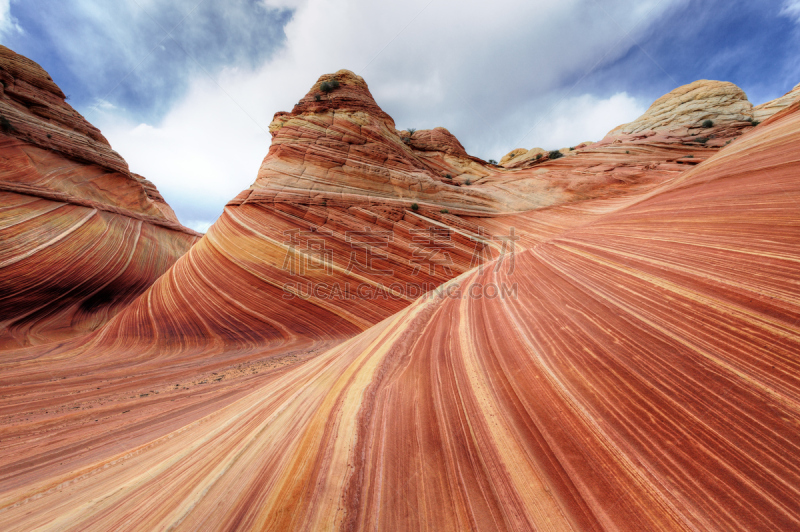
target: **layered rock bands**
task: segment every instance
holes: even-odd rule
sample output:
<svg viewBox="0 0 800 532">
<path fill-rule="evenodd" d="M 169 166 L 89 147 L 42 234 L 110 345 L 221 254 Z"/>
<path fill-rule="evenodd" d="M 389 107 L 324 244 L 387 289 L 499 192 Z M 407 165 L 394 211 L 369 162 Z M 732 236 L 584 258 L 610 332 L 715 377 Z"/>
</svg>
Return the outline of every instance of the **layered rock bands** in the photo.
<svg viewBox="0 0 800 532">
<path fill-rule="evenodd" d="M 0 348 L 52 342 L 93 331 L 139 296 L 199 238 L 198 234 L 180 225 L 176 217 L 152 183 L 128 170 L 128 164 L 112 149 L 105 138 L 66 102 L 64 94 L 38 64 L 0 45 L 0 275 Z"/>
<path fill-rule="evenodd" d="M 80 338 L 0 351 L 0 517 L 6 530 L 250 529 L 267 530 L 788 530 L 800 527 L 800 415 L 800 293 L 796 273 L 800 255 L 800 104 L 788 97 L 754 109 L 738 87 L 720 82 L 697 82 L 662 97 L 641 118 L 559 158 L 520 151 L 500 167 L 470 156 L 448 130 L 398 131 L 358 75 L 343 71 L 322 77 L 290 113 L 277 113 L 270 128 L 274 140 L 253 185 L 230 202 L 207 234 L 184 253 L 195 237 L 174 224 L 152 188 L 114 163 L 114 154 L 97 140 L 63 124 L 65 147 L 56 153 L 27 137 L 3 136 L 10 161 L 22 149 L 35 169 L 51 163 L 63 174 L 3 181 L 48 192 L 8 191 L 0 223 L 24 224 L 56 241 L 27 255 L 31 258 L 64 242 L 60 260 L 98 257 L 94 264 L 125 263 L 124 272 L 140 272 L 142 289 Z M 126 231 L 152 243 L 160 265 L 99 255 L 130 240 Z M 12 126 L 23 131 L 21 101 L 13 100 Z M 26 255 L 10 246 L 0 252 L 0 262 Z M 92 188 L 105 171 L 117 186 Z M 29 268 L 47 273 L 55 267 L 39 258 Z M 70 281 L 76 295 L 88 292 L 76 277 Z M 104 222 L 81 241 L 81 227 Z M 145 289 L 145 276 L 166 272 Z"/>
</svg>

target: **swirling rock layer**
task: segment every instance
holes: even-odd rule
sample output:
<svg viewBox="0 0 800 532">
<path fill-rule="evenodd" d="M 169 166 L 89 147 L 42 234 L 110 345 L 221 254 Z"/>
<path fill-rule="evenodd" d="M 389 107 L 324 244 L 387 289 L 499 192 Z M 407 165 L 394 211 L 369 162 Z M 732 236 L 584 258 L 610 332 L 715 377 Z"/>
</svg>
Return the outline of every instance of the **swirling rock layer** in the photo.
<svg viewBox="0 0 800 532">
<path fill-rule="evenodd" d="M 0 257 L 0 349 L 22 345 L 44 343 L 86 333 L 100 326 L 144 291 L 198 239 L 198 234 L 180 225 L 173 212 L 150 181 L 129 172 L 127 164 L 109 145 L 100 132 L 67 104 L 63 93 L 40 66 L 0 45 Z"/>
<path fill-rule="evenodd" d="M 340 71 L 339 88 L 315 97 L 324 77 L 293 113 L 276 116 L 275 141 L 254 185 L 229 204 L 219 222 L 147 291 L 93 334 L 63 344 L 7 351 L 0 365 L 5 379 L 0 400 L 0 517 L 6 529 L 117 530 L 156 529 L 369 530 L 790 530 L 800 526 L 800 431 L 800 291 L 795 274 L 800 257 L 800 160 L 800 103 L 791 104 L 755 128 L 745 121 L 714 125 L 714 139 L 696 142 L 690 128 L 614 135 L 558 160 L 528 161 L 504 171 L 464 156 L 445 132 L 396 132 L 386 116 L 376 111 L 361 79 Z M 449 269 L 418 251 L 443 244 L 422 239 L 431 227 L 448 230 Z M 388 297 L 330 297 L 335 283 L 361 285 Z M 422 279 L 443 286 L 423 297 L 408 293 L 404 286 Z M 513 263 L 493 236 L 511 234 L 518 237 Z M 376 235 L 385 229 L 393 237 L 383 245 Z M 373 242 L 371 268 L 364 241 Z M 364 268 L 351 267 L 352 252 Z"/>
</svg>

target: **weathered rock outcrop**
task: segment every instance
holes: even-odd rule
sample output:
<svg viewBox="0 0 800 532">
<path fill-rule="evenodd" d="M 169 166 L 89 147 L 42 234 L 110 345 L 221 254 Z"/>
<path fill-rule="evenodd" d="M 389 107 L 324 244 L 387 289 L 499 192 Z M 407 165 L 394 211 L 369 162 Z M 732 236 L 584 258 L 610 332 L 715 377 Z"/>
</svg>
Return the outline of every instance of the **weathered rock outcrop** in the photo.
<svg viewBox="0 0 800 532">
<path fill-rule="evenodd" d="M 511 166 L 510 162 L 518 165 L 525 161 L 534 160 L 538 157 L 540 159 L 549 153 L 545 150 L 539 147 L 528 150 L 522 148 L 514 149 L 501 158 L 498 165 L 506 167 Z"/>
<path fill-rule="evenodd" d="M 134 299 L 183 254 L 200 235 L 180 225 L 174 213 L 150 181 L 129 172 L 127 163 L 112 149 L 105 138 L 65 101 L 65 95 L 38 64 L 0 45 L 0 255 L 0 347 L 45 342 L 87 332 L 97 328 Z"/>
<path fill-rule="evenodd" d="M 711 120 L 717 124 L 726 124 L 746 121 L 753 116 L 753 107 L 742 90 L 732 83 L 706 80 L 700 80 L 677 88 L 655 101 L 643 115 L 633 122 L 621 125 L 611 131 L 608 135 L 623 134 L 633 134 L 650 130 L 665 130 L 681 128 L 699 128 L 705 120 Z"/>
<path fill-rule="evenodd" d="M 536 161 L 548 156 L 548 151 L 538 147 L 528 150 L 523 148 L 519 148 L 511 151 L 501 158 L 498 165 L 508 168 L 518 167 L 527 162 L 532 161 Z M 557 150 L 564 156 L 568 156 L 577 155 L 576 149 L 587 147 L 595 142 L 590 141 L 585 141 L 576 146 L 564 148 Z"/>
<path fill-rule="evenodd" d="M 393 121 L 375 103 L 363 79 L 348 71 L 322 77 L 291 113 L 277 113 L 270 128 L 274 138 L 269 152 L 262 165 L 249 197 L 242 199 L 246 202 L 263 201 L 267 198 L 296 196 L 296 202 L 309 203 L 348 201 L 348 196 L 361 196 L 396 202 L 403 199 L 406 206 L 419 201 L 451 209 L 491 212 L 511 208 L 496 191 L 479 189 L 459 190 L 458 186 L 469 180 L 471 184 L 498 173 L 481 160 L 468 156 L 456 138 L 442 128 L 411 134 L 395 130 Z M 319 86 L 334 79 L 339 86 L 327 93 L 319 93 Z"/>
</svg>

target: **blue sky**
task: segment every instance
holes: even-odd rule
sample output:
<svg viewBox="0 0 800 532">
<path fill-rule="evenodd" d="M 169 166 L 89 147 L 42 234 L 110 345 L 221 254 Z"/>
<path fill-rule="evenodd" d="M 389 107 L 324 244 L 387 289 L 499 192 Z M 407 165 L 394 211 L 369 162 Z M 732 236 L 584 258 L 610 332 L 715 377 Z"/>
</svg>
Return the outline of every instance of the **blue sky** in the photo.
<svg viewBox="0 0 800 532">
<path fill-rule="evenodd" d="M 787 12 L 781 14 L 790 3 L 775 1 L 712 0 L 682 4 L 666 12 L 662 19 L 653 23 L 638 41 L 642 49 L 635 45 L 619 60 L 598 72 L 590 82 L 590 90 L 606 91 L 623 89 L 636 96 L 650 101 L 675 87 L 699 79 L 715 79 L 733 82 L 742 88 L 755 105 L 785 94 L 800 82 L 800 26 L 797 19 Z"/>
<path fill-rule="evenodd" d="M 35 60 L 45 68 L 58 83 L 76 107 L 87 108 L 99 97 L 116 103 L 144 122 L 157 122 L 186 91 L 191 78 L 205 69 L 212 73 L 230 65 L 254 68 L 264 62 L 284 41 L 283 27 L 292 15 L 291 9 L 268 7 L 256 0 L 227 0 L 223 3 L 207 0 L 200 3 L 196 0 L 156 2 L 139 1 L 101 2 L 50 0 L 29 0 L 11 3 L 11 14 L 23 32 L 8 32 L 3 41 L 12 49 Z"/>
<path fill-rule="evenodd" d="M 347 67 L 365 77 L 379 104 L 394 117 L 399 128 L 444 126 L 453 131 L 472 154 L 497 159 L 513 148 L 538 146 L 550 149 L 601 138 L 609 129 L 635 118 L 655 99 L 679 85 L 703 78 L 735 82 L 755 105 L 784 94 L 800 81 L 800 0 L 751 1 L 737 0 L 493 0 L 412 0 L 382 4 L 371 0 L 83 0 L 0 0 L 0 42 L 40 63 L 70 97 L 70 102 L 102 131 L 135 171 L 154 181 L 183 223 L 202 230 L 214 221 L 227 201 L 252 183 L 271 141 L 267 128 L 275 111 L 289 110 L 321 74 Z"/>
</svg>

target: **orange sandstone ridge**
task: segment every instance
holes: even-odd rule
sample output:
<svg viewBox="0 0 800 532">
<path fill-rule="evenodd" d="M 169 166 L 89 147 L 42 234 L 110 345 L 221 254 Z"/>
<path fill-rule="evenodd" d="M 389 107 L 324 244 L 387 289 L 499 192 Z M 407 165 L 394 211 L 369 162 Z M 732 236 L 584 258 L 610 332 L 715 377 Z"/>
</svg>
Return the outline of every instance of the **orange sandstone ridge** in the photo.
<svg viewBox="0 0 800 532">
<path fill-rule="evenodd" d="M 679 89 L 638 120 L 559 159 L 516 156 L 495 167 L 469 155 L 447 130 L 399 131 L 373 99 L 364 80 L 346 70 L 322 77 L 291 113 L 277 113 L 270 128 L 274 140 L 253 185 L 230 202 L 215 225 L 142 294 L 96 331 L 60 344 L 0 350 L 0 518 L 8 530 L 52 529 L 477 530 L 788 530 L 800 526 L 800 442 L 796 425 L 800 408 L 800 291 L 794 274 L 800 255 L 799 180 L 800 102 L 772 104 L 773 113 L 754 129 L 741 96 L 729 83 Z M 662 119 L 670 105 L 691 119 Z M 693 91 L 704 96 L 689 105 L 685 96 Z M 440 287 L 420 298 L 419 288 Z M 695 121 L 712 119 L 710 129 Z"/>
<path fill-rule="evenodd" d="M 0 347 L 45 343 L 95 330 L 141 293 L 196 241 L 199 235 L 181 225 L 152 183 L 128 170 L 127 163 L 112 149 L 104 137 L 65 101 L 65 95 L 38 64 L 0 45 L 0 215 Z"/>
</svg>

